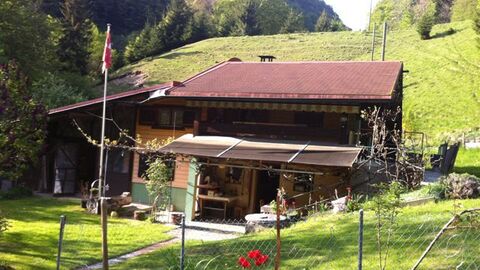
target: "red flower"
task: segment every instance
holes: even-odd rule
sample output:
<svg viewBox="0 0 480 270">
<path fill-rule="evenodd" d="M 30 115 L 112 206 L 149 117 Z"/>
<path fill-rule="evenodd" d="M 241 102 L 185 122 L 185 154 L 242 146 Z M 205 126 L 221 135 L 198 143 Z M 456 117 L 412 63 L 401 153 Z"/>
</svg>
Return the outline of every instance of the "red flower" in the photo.
<svg viewBox="0 0 480 270">
<path fill-rule="evenodd" d="M 250 251 L 247 253 L 249 258 L 256 259 L 260 257 L 261 255 L 262 257 L 262 254 L 260 250 L 254 250 Z"/>
<path fill-rule="evenodd" d="M 239 256 L 238 263 L 244 268 L 250 268 L 251 266 L 250 262 L 245 258 L 242 255 L 240 258 Z"/>
<path fill-rule="evenodd" d="M 269 256 L 267 255 L 261 255 L 256 259 L 255 264 L 255 265 L 259 266 L 263 264 L 268 260 Z"/>
</svg>

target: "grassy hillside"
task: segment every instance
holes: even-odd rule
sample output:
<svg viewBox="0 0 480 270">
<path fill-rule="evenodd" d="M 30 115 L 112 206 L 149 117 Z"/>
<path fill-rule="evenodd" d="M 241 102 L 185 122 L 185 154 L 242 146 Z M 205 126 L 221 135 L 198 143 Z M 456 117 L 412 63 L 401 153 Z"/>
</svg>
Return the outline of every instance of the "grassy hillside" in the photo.
<svg viewBox="0 0 480 270">
<path fill-rule="evenodd" d="M 388 36 L 386 60 L 402 60 L 405 64 L 405 69 L 410 71 L 405 76 L 405 99 L 404 112 L 406 129 L 426 132 L 430 139 L 440 139 L 443 133 L 448 133 L 480 126 L 480 51 L 477 47 L 471 21 L 467 21 L 435 26 L 432 34 L 435 38 L 421 42 L 415 30 L 391 31 Z M 151 84 L 173 80 L 182 80 L 210 66 L 233 57 L 238 57 L 245 61 L 258 61 L 257 54 L 271 54 L 276 56 L 278 61 L 321 60 L 370 60 L 371 36 L 356 32 L 340 32 L 338 33 L 316 33 L 247 37 L 234 37 L 210 39 L 183 47 L 177 50 L 155 57 L 146 59 L 117 71 L 117 75 L 132 71 L 142 71 L 148 75 L 146 84 Z M 375 58 L 380 59 L 380 39 L 378 39 Z M 449 35 L 448 31 L 451 27 L 456 32 Z"/>
</svg>

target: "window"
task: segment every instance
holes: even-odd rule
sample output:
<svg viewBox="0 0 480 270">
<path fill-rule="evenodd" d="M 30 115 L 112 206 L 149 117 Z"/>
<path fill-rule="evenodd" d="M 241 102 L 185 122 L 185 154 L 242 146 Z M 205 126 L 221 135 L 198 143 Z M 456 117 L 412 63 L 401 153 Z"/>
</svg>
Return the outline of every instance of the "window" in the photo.
<svg viewBox="0 0 480 270">
<path fill-rule="evenodd" d="M 310 174 L 302 173 L 295 175 L 294 188 L 293 186 L 294 191 L 299 192 L 308 192 L 313 191 L 313 189 L 314 175 Z"/>
<path fill-rule="evenodd" d="M 313 112 L 295 112 L 295 123 L 297 124 L 301 124 L 305 125 L 309 127 L 319 127 L 319 128 L 323 127 L 324 118 L 324 114 L 323 113 Z"/>
<path fill-rule="evenodd" d="M 189 127 L 193 126 L 193 122 L 195 117 L 195 111 L 185 111 L 184 108 L 178 107 L 144 107 L 139 110 L 139 125 L 147 125 L 151 126 L 155 128 L 174 128 L 180 129 L 185 127 Z"/>
<path fill-rule="evenodd" d="M 154 108 L 150 108 L 146 107 L 148 108 L 140 108 L 139 113 L 139 124 L 142 125 L 153 125 L 155 122 L 155 115 L 156 111 Z"/>
<path fill-rule="evenodd" d="M 195 119 L 195 111 L 184 111 L 183 114 L 183 125 L 186 127 L 193 127 L 193 123 Z"/>
</svg>

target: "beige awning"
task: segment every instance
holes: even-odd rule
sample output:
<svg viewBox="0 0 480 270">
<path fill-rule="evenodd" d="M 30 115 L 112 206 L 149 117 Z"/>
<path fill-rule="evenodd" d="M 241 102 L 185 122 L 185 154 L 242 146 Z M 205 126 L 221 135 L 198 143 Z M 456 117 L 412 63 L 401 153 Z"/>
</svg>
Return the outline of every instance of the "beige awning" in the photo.
<svg viewBox="0 0 480 270">
<path fill-rule="evenodd" d="M 242 109 L 265 110 L 275 110 L 294 111 L 317 112 L 347 113 L 356 114 L 360 112 L 360 106 L 332 105 L 304 104 L 293 104 L 283 103 L 249 102 L 216 101 L 188 100 L 186 105 L 189 107 L 206 107 L 211 108 L 234 109 Z"/>
<path fill-rule="evenodd" d="M 362 149 L 358 147 L 350 147 L 335 145 L 331 145 L 308 141 L 284 141 L 278 140 L 256 139 L 249 138 L 245 139 L 231 137 L 217 136 L 194 136 L 191 134 L 186 134 L 160 149 L 162 152 L 188 155 L 202 157 L 209 157 L 229 159 L 252 160 L 286 163 L 341 167 L 351 167 L 357 158 Z"/>
</svg>

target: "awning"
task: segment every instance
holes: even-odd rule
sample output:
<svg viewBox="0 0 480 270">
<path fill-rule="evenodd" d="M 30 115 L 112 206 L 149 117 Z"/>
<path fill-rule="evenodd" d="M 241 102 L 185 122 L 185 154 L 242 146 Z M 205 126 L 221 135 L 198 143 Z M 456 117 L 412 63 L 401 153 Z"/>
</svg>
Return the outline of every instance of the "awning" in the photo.
<svg viewBox="0 0 480 270">
<path fill-rule="evenodd" d="M 160 151 L 167 153 L 172 153 L 203 157 L 209 157 L 229 159 L 252 160 L 286 163 L 341 167 L 351 167 L 362 149 L 358 147 L 348 147 L 336 145 L 329 145 L 316 142 L 306 141 L 302 142 L 298 141 L 286 141 L 259 139 L 254 139 L 250 138 L 246 139 L 220 136 L 194 136 L 191 134 L 186 134 L 163 147 Z"/>
<path fill-rule="evenodd" d="M 211 108 L 234 109 L 242 109 L 265 110 L 277 110 L 294 111 L 317 112 L 347 113 L 356 114 L 360 112 L 360 107 L 358 106 L 327 105 L 309 104 L 298 104 L 278 103 L 244 102 L 216 101 L 188 100 L 185 106 L 192 107 L 206 107 Z"/>
</svg>

